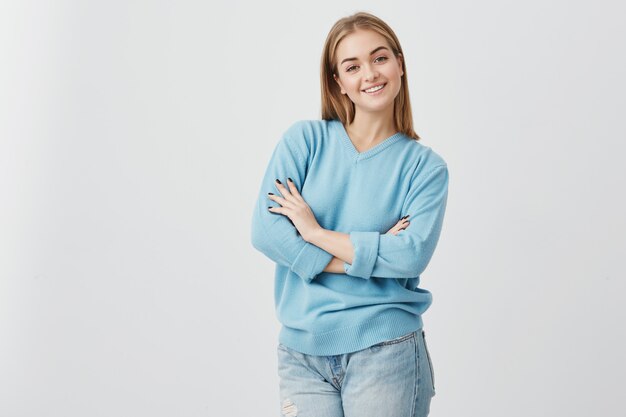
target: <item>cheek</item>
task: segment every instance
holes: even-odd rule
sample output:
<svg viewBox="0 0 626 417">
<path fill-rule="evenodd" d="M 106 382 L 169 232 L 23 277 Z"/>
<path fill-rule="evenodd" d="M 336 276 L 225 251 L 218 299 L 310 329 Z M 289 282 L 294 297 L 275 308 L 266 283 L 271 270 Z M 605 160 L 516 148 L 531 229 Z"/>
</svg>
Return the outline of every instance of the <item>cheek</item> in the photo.
<svg viewBox="0 0 626 417">
<path fill-rule="evenodd" d="M 345 79 L 341 81 L 341 87 L 339 88 L 343 88 L 348 94 L 350 96 L 354 95 L 359 89 L 359 84 L 354 81 L 349 79 Z"/>
<path fill-rule="evenodd" d="M 360 87 L 359 83 L 352 81 L 353 82 L 349 82 L 345 85 L 349 88 L 348 89 L 356 93 L 360 92 L 359 87 L 360 89 Z"/>
</svg>

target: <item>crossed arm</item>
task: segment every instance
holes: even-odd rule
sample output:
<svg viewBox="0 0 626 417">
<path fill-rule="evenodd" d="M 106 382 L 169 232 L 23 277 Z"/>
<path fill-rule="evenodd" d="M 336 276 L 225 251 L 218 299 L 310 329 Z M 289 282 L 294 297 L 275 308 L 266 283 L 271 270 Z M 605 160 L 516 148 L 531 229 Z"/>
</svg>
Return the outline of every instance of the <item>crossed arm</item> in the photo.
<svg viewBox="0 0 626 417">
<path fill-rule="evenodd" d="M 333 257 L 323 271 L 328 272 L 345 274 L 344 262 L 352 265 L 354 256 L 354 247 L 348 234 L 322 228 L 317 222 L 313 213 L 295 185 L 289 177 L 287 187 L 277 179 L 275 185 L 282 197 L 269 192 L 267 197 L 283 206 L 269 208 L 272 212 L 288 216 L 291 222 L 305 241 L 333 255 Z M 402 218 L 387 232 L 396 235 L 399 231 L 407 228 L 410 223 L 407 215 Z"/>
<path fill-rule="evenodd" d="M 352 264 L 354 255 L 354 250 L 349 234 L 337 232 L 325 229 L 319 229 L 316 233 L 311 235 L 307 241 L 312 244 L 334 255 L 329 264 L 325 267 L 324 272 L 339 273 L 345 274 L 344 262 Z M 401 230 L 409 226 L 409 220 L 405 216 L 399 221 L 387 232 L 395 235 Z"/>
<path fill-rule="evenodd" d="M 401 211 L 410 214 L 413 223 L 417 222 L 418 229 L 408 228 L 407 215 L 385 234 L 374 231 L 352 231 L 348 234 L 324 229 L 319 225 L 309 206 L 299 194 L 296 184 L 303 184 L 306 173 L 306 161 L 296 149 L 299 144 L 284 140 L 279 142 L 264 176 L 252 219 L 251 236 L 252 245 L 277 264 L 288 268 L 309 284 L 320 272 L 340 273 L 367 279 L 371 277 L 384 278 L 410 278 L 418 276 L 424 270 L 432 255 L 438 239 L 446 206 L 448 175 L 446 164 L 431 163 L 434 167 L 417 172 L 411 180 L 411 186 L 404 200 Z M 267 193 L 275 186 L 281 194 Z M 278 203 L 279 207 L 267 207 L 270 202 Z M 285 186 L 279 179 L 287 179 Z"/>
</svg>

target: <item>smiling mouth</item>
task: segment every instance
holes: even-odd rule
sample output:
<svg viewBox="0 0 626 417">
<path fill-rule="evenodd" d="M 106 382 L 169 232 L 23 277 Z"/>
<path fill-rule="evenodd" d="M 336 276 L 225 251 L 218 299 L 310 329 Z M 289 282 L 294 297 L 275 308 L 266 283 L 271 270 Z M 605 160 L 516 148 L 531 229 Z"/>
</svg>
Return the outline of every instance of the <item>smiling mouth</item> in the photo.
<svg viewBox="0 0 626 417">
<path fill-rule="evenodd" d="M 368 89 L 362 90 L 362 92 L 364 92 L 368 94 L 373 94 L 378 92 L 384 89 L 387 83 L 384 83 L 377 86 L 371 87 Z M 372 91 L 367 91 L 370 90 L 373 88 L 375 89 Z"/>
</svg>

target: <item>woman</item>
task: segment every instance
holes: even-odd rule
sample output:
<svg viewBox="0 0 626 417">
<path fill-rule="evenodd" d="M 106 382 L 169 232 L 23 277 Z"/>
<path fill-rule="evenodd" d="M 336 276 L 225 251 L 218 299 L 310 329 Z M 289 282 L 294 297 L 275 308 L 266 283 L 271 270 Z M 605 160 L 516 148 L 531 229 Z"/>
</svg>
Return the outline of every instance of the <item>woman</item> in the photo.
<svg viewBox="0 0 626 417">
<path fill-rule="evenodd" d="M 252 245 L 276 263 L 274 300 L 278 319 L 282 323 L 277 350 L 282 416 L 351 417 L 427 417 L 431 399 L 435 394 L 433 369 L 424 339 L 422 315 L 432 303 L 431 292 L 419 288 L 420 275 L 430 261 L 440 235 L 447 201 L 448 169 L 442 157 L 420 142 L 413 129 L 404 58 L 399 42 L 390 27 L 372 14 L 361 12 L 337 21 L 326 38 L 321 67 L 322 99 L 322 120 L 299 120 L 287 129 L 275 148 L 265 174 L 252 221 Z"/>
</svg>

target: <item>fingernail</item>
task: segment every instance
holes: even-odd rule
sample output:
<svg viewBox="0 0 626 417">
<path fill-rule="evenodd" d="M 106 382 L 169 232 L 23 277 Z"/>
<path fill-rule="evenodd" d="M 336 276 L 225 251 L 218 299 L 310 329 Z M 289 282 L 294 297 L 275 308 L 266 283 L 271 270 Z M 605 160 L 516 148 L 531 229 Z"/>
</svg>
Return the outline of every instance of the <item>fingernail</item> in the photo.
<svg viewBox="0 0 626 417">
<path fill-rule="evenodd" d="M 278 179 L 276 179 L 276 181 L 278 184 L 282 184 L 282 182 Z"/>
<path fill-rule="evenodd" d="M 400 219 L 402 220 L 408 217 L 408 215 L 407 215 L 403 217 Z"/>
<path fill-rule="evenodd" d="M 293 180 L 292 179 L 288 177 L 288 181 L 293 182 Z"/>
<path fill-rule="evenodd" d="M 268 192 L 268 195 L 274 195 L 274 193 L 270 192 Z"/>
</svg>

